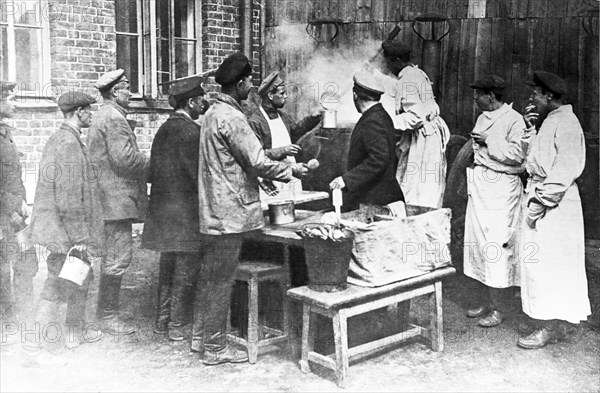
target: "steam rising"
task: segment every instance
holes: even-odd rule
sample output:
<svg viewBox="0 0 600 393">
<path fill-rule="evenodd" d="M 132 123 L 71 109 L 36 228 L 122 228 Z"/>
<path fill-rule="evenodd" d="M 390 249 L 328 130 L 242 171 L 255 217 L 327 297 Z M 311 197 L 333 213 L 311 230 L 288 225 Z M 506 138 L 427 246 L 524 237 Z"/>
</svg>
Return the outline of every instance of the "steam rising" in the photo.
<svg viewBox="0 0 600 393">
<path fill-rule="evenodd" d="M 337 109 L 338 123 L 356 123 L 361 116 L 354 107 L 352 97 L 353 75 L 363 67 L 378 74 L 383 80 L 383 86 L 392 87 L 396 78 L 382 74 L 378 69 L 382 69 L 382 55 L 377 56 L 371 64 L 367 62 L 377 53 L 381 46 L 381 41 L 365 39 L 361 40 L 360 45 L 355 42 L 343 44 L 339 38 L 331 44 L 319 44 L 308 35 L 303 24 L 283 24 L 272 29 L 274 37 L 266 42 L 271 43 L 267 51 L 277 58 L 280 69 L 289 70 L 289 65 L 304 64 L 297 70 L 290 70 L 286 76 L 286 80 L 290 97 L 288 106 L 297 105 L 299 115 L 311 113 L 317 108 Z M 391 101 L 389 96 L 386 101 Z"/>
</svg>

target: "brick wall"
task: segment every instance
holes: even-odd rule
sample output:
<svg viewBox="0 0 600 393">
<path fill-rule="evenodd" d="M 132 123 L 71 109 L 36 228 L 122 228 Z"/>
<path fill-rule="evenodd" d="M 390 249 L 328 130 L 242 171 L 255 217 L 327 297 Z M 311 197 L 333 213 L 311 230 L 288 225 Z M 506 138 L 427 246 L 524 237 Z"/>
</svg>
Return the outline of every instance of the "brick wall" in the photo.
<svg viewBox="0 0 600 393">
<path fill-rule="evenodd" d="M 104 73 L 116 68 L 116 46 L 114 0 L 54 0 L 50 9 L 50 30 L 52 66 L 52 84 L 63 90 L 71 88 L 87 89 L 92 94 L 98 93 L 91 87 L 91 83 Z"/>
<path fill-rule="evenodd" d="M 43 149 L 48 139 L 62 122 L 63 117 L 53 99 L 46 96 L 50 90 L 55 97 L 72 89 L 82 90 L 100 99 L 98 91 L 92 86 L 101 74 L 116 68 L 115 0 L 52 0 L 46 14 L 50 27 L 50 52 L 51 88 L 44 87 L 39 97 L 25 99 L 20 102 L 15 118 L 6 121 L 16 128 L 15 139 L 23 161 L 23 167 L 29 202 L 33 200 L 36 176 Z M 202 70 L 216 69 L 229 54 L 242 50 L 241 37 L 241 5 L 239 0 L 203 0 L 202 5 Z M 135 129 L 139 148 L 144 151 L 149 151 L 156 131 L 169 116 L 169 111 L 144 109 L 137 111 L 133 110 L 127 117 L 137 121 L 138 125 Z M 256 85 L 260 82 L 260 34 L 261 0 L 254 0 L 252 16 L 252 59 Z M 207 86 L 207 91 L 218 91 L 218 87 L 211 78 Z"/>
<path fill-rule="evenodd" d="M 242 34 L 241 25 L 242 4 L 240 0 L 204 0 L 202 4 L 202 15 L 203 25 L 202 30 L 203 52 L 203 71 L 217 68 L 227 56 L 235 52 L 242 51 L 242 45 L 241 38 Z M 250 59 L 253 67 L 255 84 L 259 82 L 261 73 L 260 49 L 262 45 L 260 41 L 260 25 L 261 9 L 260 2 L 255 0 L 252 4 L 252 54 Z M 207 91 L 218 91 L 218 86 L 211 77 L 207 86 Z"/>
</svg>

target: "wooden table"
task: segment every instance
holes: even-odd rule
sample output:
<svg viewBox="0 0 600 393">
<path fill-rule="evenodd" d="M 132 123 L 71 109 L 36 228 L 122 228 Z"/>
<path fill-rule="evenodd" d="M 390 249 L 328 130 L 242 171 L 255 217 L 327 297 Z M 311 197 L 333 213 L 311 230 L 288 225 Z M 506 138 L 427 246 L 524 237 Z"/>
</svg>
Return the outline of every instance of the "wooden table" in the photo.
<svg viewBox="0 0 600 393">
<path fill-rule="evenodd" d="M 300 363 L 301 370 L 306 373 L 310 372 L 310 361 L 335 371 L 338 386 L 344 388 L 348 371 L 349 361 L 367 356 L 405 341 L 416 336 L 428 337 L 433 351 L 442 351 L 444 347 L 442 301 L 442 279 L 457 272 L 453 267 L 445 267 L 420 276 L 376 288 L 361 287 L 349 284 L 347 290 L 331 293 L 314 291 L 306 286 L 290 289 L 287 293 L 290 298 L 301 301 L 303 305 L 302 352 Z M 428 295 L 430 304 L 430 328 L 425 328 L 420 326 L 409 324 L 409 330 L 348 349 L 347 318 L 412 299 L 423 295 Z M 332 319 L 335 344 L 335 354 L 325 355 L 314 352 L 315 330 L 315 318 L 311 318 L 311 313 L 317 313 Z"/>
</svg>

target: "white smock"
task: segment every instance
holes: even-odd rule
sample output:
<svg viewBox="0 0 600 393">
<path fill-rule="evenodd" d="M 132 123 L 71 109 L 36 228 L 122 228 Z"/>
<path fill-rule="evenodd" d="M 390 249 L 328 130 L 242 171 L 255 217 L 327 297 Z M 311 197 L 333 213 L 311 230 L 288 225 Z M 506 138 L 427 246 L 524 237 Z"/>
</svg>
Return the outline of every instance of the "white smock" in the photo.
<svg viewBox="0 0 600 393">
<path fill-rule="evenodd" d="M 538 133 L 531 141 L 526 163 L 526 168 L 530 176 L 528 184 L 526 201 L 534 198 L 547 207 L 545 215 L 536 222 L 536 229 L 530 229 L 523 219 L 523 245 L 520 251 L 522 272 L 521 285 L 521 295 L 523 311 L 532 318 L 543 320 L 557 319 L 575 323 L 585 320 L 591 313 L 585 267 L 585 245 L 583 216 L 578 187 L 575 181 L 582 173 L 585 163 L 585 143 L 582 128 L 570 105 L 563 105 L 550 113 L 543 122 Z M 529 214 L 529 208 L 524 206 L 524 218 Z"/>
<path fill-rule="evenodd" d="M 402 134 L 396 146 L 399 160 L 396 176 L 405 198 L 407 204 L 438 208 L 442 206 L 446 177 L 446 167 L 445 150 L 450 134 L 448 127 L 444 121 L 439 115 L 439 107 L 435 100 L 431 82 L 426 74 L 415 65 L 408 65 L 402 69 L 398 75 L 396 84 L 386 93 L 395 98 L 395 113 L 389 113 L 394 122 L 395 129 Z"/>
<path fill-rule="evenodd" d="M 464 274 L 492 288 L 504 288 L 520 285 L 520 265 L 517 257 L 521 208 L 523 195 L 523 186 L 518 174 L 524 171 L 525 152 L 521 141 L 525 124 L 521 115 L 512 109 L 512 105 L 504 104 L 495 111 L 485 111 L 479 116 L 472 132 L 476 134 L 487 134 L 486 145 L 482 146 L 473 141 L 474 157 L 474 168 L 467 168 L 468 200 L 465 222 L 464 247 Z"/>
</svg>

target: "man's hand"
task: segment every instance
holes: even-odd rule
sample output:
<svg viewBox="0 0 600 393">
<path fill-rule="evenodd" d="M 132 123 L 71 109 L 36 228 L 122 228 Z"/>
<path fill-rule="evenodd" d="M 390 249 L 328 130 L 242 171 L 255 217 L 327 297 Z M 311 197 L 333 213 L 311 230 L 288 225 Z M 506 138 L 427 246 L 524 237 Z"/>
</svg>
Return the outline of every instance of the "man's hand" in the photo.
<svg viewBox="0 0 600 393">
<path fill-rule="evenodd" d="M 527 213 L 525 218 L 527 226 L 532 229 L 536 229 L 536 225 L 537 221 L 544 217 L 547 209 L 547 207 L 536 200 L 535 199 L 531 199 L 528 204 L 528 208 Z"/>
<path fill-rule="evenodd" d="M 297 178 L 300 178 L 307 175 L 309 170 L 308 169 L 307 165 L 304 163 L 293 163 L 291 165 L 293 176 Z"/>
<path fill-rule="evenodd" d="M 536 108 L 535 105 L 531 104 L 526 107 L 526 112 L 523 118 L 527 128 L 531 128 L 535 126 L 535 124 L 539 118 L 539 113 L 533 112 Z"/>
<path fill-rule="evenodd" d="M 330 189 L 334 190 L 335 189 L 341 189 L 345 188 L 345 183 L 342 177 L 340 176 L 336 178 L 329 184 Z"/>
<path fill-rule="evenodd" d="M 487 132 L 484 132 L 480 133 L 470 133 L 470 137 L 478 144 L 482 146 L 486 146 L 486 141 L 488 137 L 488 133 Z"/>
<path fill-rule="evenodd" d="M 85 244 L 76 244 L 78 245 L 74 245 L 73 248 L 78 251 L 83 252 L 87 251 L 87 245 Z"/>
<path fill-rule="evenodd" d="M 295 144 L 290 144 L 283 147 L 283 153 L 287 156 L 294 156 L 300 152 L 302 150 L 300 146 Z"/>
<path fill-rule="evenodd" d="M 23 200 L 21 205 L 20 214 L 25 220 L 30 215 L 29 208 L 26 201 L 24 200 Z"/>
<path fill-rule="evenodd" d="M 310 116 L 322 116 L 322 114 L 325 110 L 324 109 L 320 107 L 316 107 L 315 109 L 311 111 Z"/>
</svg>

